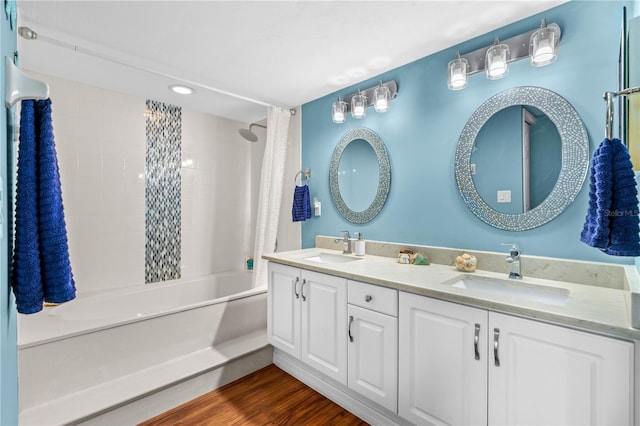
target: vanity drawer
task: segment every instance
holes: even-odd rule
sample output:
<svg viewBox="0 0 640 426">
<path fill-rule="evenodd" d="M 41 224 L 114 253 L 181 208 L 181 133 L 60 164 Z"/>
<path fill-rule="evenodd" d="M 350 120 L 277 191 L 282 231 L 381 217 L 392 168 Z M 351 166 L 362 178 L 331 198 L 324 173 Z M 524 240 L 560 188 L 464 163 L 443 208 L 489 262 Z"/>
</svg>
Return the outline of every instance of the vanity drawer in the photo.
<svg viewBox="0 0 640 426">
<path fill-rule="evenodd" d="M 349 280 L 348 285 L 348 303 L 385 314 L 397 317 L 398 311 L 398 294 L 397 290 L 370 284 Z"/>
</svg>

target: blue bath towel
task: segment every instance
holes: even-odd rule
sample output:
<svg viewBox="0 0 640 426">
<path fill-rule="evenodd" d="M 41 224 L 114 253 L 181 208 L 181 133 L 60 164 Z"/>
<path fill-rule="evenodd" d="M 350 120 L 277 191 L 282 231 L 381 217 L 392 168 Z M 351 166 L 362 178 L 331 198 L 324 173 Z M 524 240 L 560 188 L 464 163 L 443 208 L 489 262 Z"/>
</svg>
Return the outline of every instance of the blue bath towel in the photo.
<svg viewBox="0 0 640 426">
<path fill-rule="evenodd" d="M 581 235 L 581 241 L 610 255 L 619 256 L 640 256 L 640 224 L 638 208 L 637 190 L 635 176 L 629 154 L 626 148 L 619 139 L 605 139 L 593 154 L 592 166 L 590 180 L 589 207 Z"/>
<path fill-rule="evenodd" d="M 294 191 L 292 213 L 292 217 L 294 222 L 300 221 L 304 221 L 311 218 L 311 209 L 310 200 L 309 189 L 307 185 L 301 186 L 296 186 Z"/>
<path fill-rule="evenodd" d="M 38 312 L 42 309 L 43 301 L 54 303 L 62 303 L 75 298 L 76 290 L 70 263 L 59 172 L 55 148 L 51 116 L 51 101 L 47 99 L 38 101 L 28 100 L 22 101 L 21 108 L 19 150 L 17 169 L 15 212 L 15 235 L 12 265 L 12 287 L 15 295 L 18 312 L 26 314 Z"/>
</svg>

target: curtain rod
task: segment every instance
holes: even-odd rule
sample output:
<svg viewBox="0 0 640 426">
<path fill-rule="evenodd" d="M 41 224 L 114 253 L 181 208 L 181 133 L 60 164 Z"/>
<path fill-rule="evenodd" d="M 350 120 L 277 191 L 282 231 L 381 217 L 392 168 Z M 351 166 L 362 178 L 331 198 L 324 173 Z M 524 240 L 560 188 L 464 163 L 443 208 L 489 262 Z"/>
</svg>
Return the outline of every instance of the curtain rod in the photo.
<svg viewBox="0 0 640 426">
<path fill-rule="evenodd" d="M 191 80 L 186 79 L 138 65 L 129 63 L 93 50 L 85 48 L 47 36 L 37 33 L 28 27 L 22 26 L 18 28 L 19 35 L 27 40 L 41 40 L 60 47 L 91 56 L 114 63 L 173 80 L 176 80 L 190 85 L 195 86 L 214 92 L 262 106 L 269 107 L 274 105 L 262 101 L 237 94 L 220 89 Z M 295 115 L 295 109 L 291 108 L 289 110 L 292 115 Z"/>
</svg>

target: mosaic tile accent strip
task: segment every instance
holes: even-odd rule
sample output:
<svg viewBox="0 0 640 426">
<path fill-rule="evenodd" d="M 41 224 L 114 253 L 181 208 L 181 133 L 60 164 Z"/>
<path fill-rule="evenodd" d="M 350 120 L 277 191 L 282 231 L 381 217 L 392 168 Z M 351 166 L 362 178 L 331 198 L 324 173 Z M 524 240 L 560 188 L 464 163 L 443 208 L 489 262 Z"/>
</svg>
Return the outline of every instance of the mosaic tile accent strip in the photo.
<svg viewBox="0 0 640 426">
<path fill-rule="evenodd" d="M 181 108 L 155 101 L 147 100 L 145 113 L 146 119 L 146 133 L 147 145 L 146 149 L 145 226 L 146 237 L 145 248 L 145 282 L 150 283 L 180 278 L 181 252 Z"/>
<path fill-rule="evenodd" d="M 579 115 L 570 103 L 557 93 L 538 87 L 523 86 L 506 90 L 488 99 L 474 112 L 465 126 L 458 141 L 455 160 L 455 176 L 460 194 L 472 213 L 486 223 L 497 228 L 512 231 L 523 231 L 541 226 L 558 216 L 571 204 L 582 187 L 589 169 L 589 140 L 588 135 Z M 548 116 L 555 125 L 560 135 L 562 147 L 562 167 L 557 181 L 551 192 L 543 202 L 528 212 L 519 214 L 506 214 L 492 209 L 481 197 L 475 188 L 470 170 L 471 156 L 475 140 L 482 127 L 494 114 L 503 109 L 515 105 L 529 105 L 537 108 Z"/>
</svg>

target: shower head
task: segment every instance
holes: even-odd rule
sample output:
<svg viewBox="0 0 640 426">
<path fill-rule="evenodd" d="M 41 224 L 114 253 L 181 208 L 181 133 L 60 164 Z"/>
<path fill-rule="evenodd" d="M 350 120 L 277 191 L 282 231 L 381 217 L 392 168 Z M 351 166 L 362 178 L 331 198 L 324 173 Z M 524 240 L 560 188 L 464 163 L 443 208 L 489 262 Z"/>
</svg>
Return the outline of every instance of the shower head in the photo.
<svg viewBox="0 0 640 426">
<path fill-rule="evenodd" d="M 240 135 L 245 139 L 251 142 L 256 142 L 258 141 L 258 137 L 251 130 L 243 128 L 242 127 L 239 131 Z"/>
<path fill-rule="evenodd" d="M 258 136 L 253 132 L 252 132 L 251 128 L 255 126 L 261 127 L 266 129 L 266 126 L 255 123 L 251 123 L 248 129 L 243 128 L 239 130 L 240 135 L 245 139 L 248 141 L 253 142 L 257 142 L 258 140 Z"/>
</svg>

